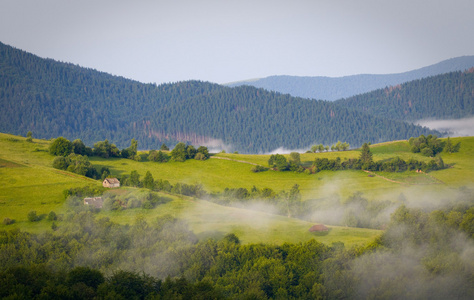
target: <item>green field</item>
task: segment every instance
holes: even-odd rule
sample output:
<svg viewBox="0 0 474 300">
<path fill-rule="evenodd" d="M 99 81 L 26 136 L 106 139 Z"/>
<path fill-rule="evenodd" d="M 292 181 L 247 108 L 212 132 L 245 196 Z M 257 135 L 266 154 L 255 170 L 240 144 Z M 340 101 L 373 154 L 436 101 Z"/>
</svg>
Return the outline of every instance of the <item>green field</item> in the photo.
<svg viewBox="0 0 474 300">
<path fill-rule="evenodd" d="M 452 138 L 454 143 L 462 141 L 460 153 L 442 154 L 443 160 L 452 167 L 444 170 L 432 172 L 427 175 L 414 172 L 392 173 L 379 172 L 375 177 L 361 171 L 325 171 L 315 174 L 269 171 L 257 173 L 251 173 L 252 163 L 267 166 L 269 155 L 245 155 L 220 153 L 205 161 L 189 160 L 185 162 L 156 163 L 144 160 L 140 162 L 126 159 L 104 159 L 91 156 L 90 161 L 98 168 L 105 166 L 109 167 L 113 176 L 121 176 L 135 170 L 143 177 L 149 170 L 155 179 L 166 179 L 173 183 L 202 184 L 206 192 L 218 192 L 227 187 L 232 188 L 263 188 L 268 187 L 275 191 L 288 190 L 295 184 L 299 184 L 303 201 L 323 198 L 336 195 L 343 200 L 359 190 L 369 201 L 392 200 L 402 192 L 409 201 L 421 201 L 419 195 L 423 194 L 425 198 L 448 194 L 459 187 L 472 185 L 474 181 L 474 137 Z M 312 234 L 307 231 L 317 220 L 313 223 L 257 211 L 222 206 L 205 201 L 181 196 L 165 195 L 173 200 L 152 210 L 138 209 L 99 213 L 99 217 L 106 216 L 119 223 L 132 223 L 138 215 L 150 220 L 162 215 L 169 214 L 187 220 L 190 227 L 199 238 L 221 237 L 230 232 L 236 233 L 244 244 L 262 242 L 280 244 L 284 242 L 298 242 L 314 238 L 325 243 L 341 241 L 348 245 L 367 243 L 381 232 L 377 230 L 332 226 L 329 233 Z M 0 223 L 0 229 L 16 227 L 35 232 L 49 230 L 51 223 L 45 220 L 33 223 L 27 221 L 27 213 L 33 209 L 41 216 L 53 211 L 61 215 L 67 213 L 63 190 L 88 184 L 100 186 L 101 182 L 67 172 L 51 168 L 53 157 L 48 152 L 49 141 L 35 139 L 33 143 L 26 142 L 25 138 L 0 133 L 0 220 L 6 218 L 15 219 L 15 223 L 7 226 Z M 410 152 L 407 140 L 371 145 L 374 160 L 384 160 L 398 156 L 405 159 L 427 160 L 431 159 Z M 339 152 L 301 154 L 302 164 L 309 166 L 316 157 L 339 158 L 343 160 L 360 156 L 358 150 Z"/>
</svg>

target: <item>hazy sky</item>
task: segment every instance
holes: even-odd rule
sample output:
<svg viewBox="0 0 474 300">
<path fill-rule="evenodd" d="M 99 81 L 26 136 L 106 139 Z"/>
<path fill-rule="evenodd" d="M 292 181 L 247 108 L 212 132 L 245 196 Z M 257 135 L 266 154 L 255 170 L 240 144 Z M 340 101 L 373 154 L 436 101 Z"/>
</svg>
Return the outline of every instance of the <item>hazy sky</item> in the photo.
<svg viewBox="0 0 474 300">
<path fill-rule="evenodd" d="M 43 56 L 142 81 L 159 83 L 195 79 L 221 83 L 275 75 L 322 76 L 340 76 L 365 73 L 394 73 L 412 70 L 454 57 L 474 54 L 474 0 L 427 1 L 407 0 L 293 0 L 289 1 L 205 0 L 132 1 L 108 0 L 0 0 L 0 42 Z"/>
</svg>

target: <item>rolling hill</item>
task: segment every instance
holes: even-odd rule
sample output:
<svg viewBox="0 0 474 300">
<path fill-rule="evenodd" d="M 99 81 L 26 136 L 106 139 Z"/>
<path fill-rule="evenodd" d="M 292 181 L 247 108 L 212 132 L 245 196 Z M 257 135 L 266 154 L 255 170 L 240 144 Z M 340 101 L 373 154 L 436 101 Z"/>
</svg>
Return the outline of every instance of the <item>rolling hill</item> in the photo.
<svg viewBox="0 0 474 300">
<path fill-rule="evenodd" d="M 145 84 L 74 65 L 41 58 L 0 43 L 0 131 L 20 135 L 32 130 L 34 137 L 49 139 L 60 136 L 72 139 L 80 138 L 91 147 L 97 141 L 107 139 L 114 142 L 121 148 L 127 147 L 133 137 L 138 140 L 140 149 L 156 149 L 164 142 L 171 145 L 181 141 L 247 153 L 265 153 L 281 147 L 292 149 L 306 148 L 315 143 L 331 144 L 339 140 L 349 142 L 353 147 L 366 142 L 380 142 L 440 132 L 398 121 L 372 116 L 328 102 L 296 98 L 247 86 L 232 88 L 205 82 L 192 81 L 161 85 Z"/>
<path fill-rule="evenodd" d="M 138 162 L 131 159 L 90 157 L 91 161 L 96 168 L 108 167 L 113 175 L 120 178 L 134 170 L 142 177 L 149 171 L 156 180 L 168 180 L 173 185 L 180 183 L 199 184 L 210 194 L 222 192 L 225 188 L 270 189 L 278 193 L 284 190 L 288 191 L 296 182 L 300 187 L 302 201 L 308 203 L 308 216 L 303 219 L 295 219 L 272 214 L 272 201 L 253 207 L 233 207 L 218 205 L 205 200 L 174 194 L 159 192 L 161 196 L 167 197 L 170 201 L 154 209 L 137 208 L 121 210 L 103 210 L 99 214 L 122 224 L 132 224 L 139 215 L 152 222 L 157 216 L 169 214 L 185 219 L 199 238 L 221 236 L 230 232 L 238 233 L 242 241 L 252 243 L 264 241 L 271 243 L 295 242 L 307 240 L 316 237 L 306 232 L 312 222 L 340 225 L 343 208 L 336 203 L 345 203 L 359 191 L 370 203 L 395 204 L 403 193 L 406 206 L 431 208 L 445 205 L 459 193 L 465 193 L 473 185 L 474 167 L 473 162 L 474 137 L 451 139 L 462 144 L 460 153 L 442 153 L 443 160 L 453 167 L 426 174 L 409 171 L 398 173 L 378 173 L 375 178 L 362 171 L 324 171 L 314 174 L 269 171 L 257 173 L 252 172 L 250 162 L 266 165 L 269 155 L 217 154 L 207 161 L 190 160 L 183 162 L 158 163 L 145 160 Z M 34 210 L 43 216 L 54 210 L 59 215 L 67 214 L 70 209 L 65 202 L 63 191 L 70 188 L 86 186 L 100 186 L 101 182 L 66 171 L 51 168 L 54 157 L 47 152 L 50 141 L 35 139 L 30 144 L 25 138 L 0 133 L 0 221 L 8 217 L 17 221 L 11 225 L 0 224 L 0 229 L 7 226 L 36 232 L 44 230 L 52 224 L 46 220 L 32 223 L 27 220 L 28 212 Z M 330 234 L 316 238 L 328 244 L 337 241 L 343 241 L 347 245 L 360 243 L 371 239 L 380 232 L 375 230 L 334 226 Z M 427 161 L 431 159 L 410 152 L 408 141 L 396 141 L 370 146 L 375 161 L 383 161 L 397 156 L 407 160 L 411 158 Z M 316 158 L 326 157 L 332 159 L 340 156 L 343 160 L 360 156 L 359 150 L 337 152 L 313 153 L 301 154 L 302 164 L 310 164 Z M 123 187 L 114 191 L 118 195 L 130 193 L 130 197 L 135 197 L 146 190 L 129 187 Z M 387 221 L 394 207 L 390 206 L 379 217 Z"/>
<path fill-rule="evenodd" d="M 370 91 L 400 84 L 406 82 L 450 72 L 461 71 L 474 67 L 474 56 L 464 56 L 446 60 L 436 64 L 419 69 L 402 73 L 394 74 L 383 74 L 379 75 L 371 74 L 366 74 L 338 77 L 325 77 L 319 76 L 311 77 L 289 76 L 271 76 L 259 79 L 247 80 L 227 84 L 227 86 L 234 86 L 248 85 L 272 91 L 289 94 L 296 97 L 327 100 L 330 101 L 351 97 L 355 95 L 370 92 Z"/>
<path fill-rule="evenodd" d="M 368 243 L 382 231 L 365 228 L 351 228 L 339 226 L 332 226 L 331 234 L 316 236 L 308 231 L 313 222 L 289 218 L 260 211 L 218 205 L 204 200 L 166 193 L 157 193 L 166 198 L 170 201 L 160 205 L 155 209 L 138 208 L 112 211 L 105 209 L 98 213 L 99 217 L 107 217 L 120 224 L 133 224 L 139 216 L 152 223 L 157 217 L 171 215 L 185 220 L 198 238 L 204 240 L 210 237 L 219 238 L 230 232 L 238 234 L 243 243 L 256 243 L 267 242 L 271 244 L 281 244 L 285 242 L 297 243 L 315 238 L 324 243 L 330 244 L 337 241 L 342 241 L 349 245 Z M 44 217 L 51 211 L 55 211 L 59 216 L 65 216 L 70 213 L 71 208 L 66 203 L 63 192 L 66 189 L 88 186 L 97 187 L 101 186 L 101 180 L 95 180 L 72 173 L 58 170 L 51 167 L 54 157 L 47 152 L 50 141 L 35 139 L 30 144 L 22 137 L 0 133 L 0 220 L 7 218 L 15 220 L 10 226 L 0 222 L 0 230 L 18 228 L 30 232 L 42 232 L 50 230 L 51 222 Z M 249 165 L 226 160 L 215 159 L 202 162 L 193 160 L 185 163 L 173 163 L 159 164 L 151 162 L 137 162 L 127 159 L 101 159 L 94 156 L 91 160 L 96 167 L 107 165 L 116 177 L 129 172 L 130 168 L 137 169 L 142 177 L 144 170 L 152 171 L 155 177 L 170 180 L 174 185 L 178 182 L 193 182 L 199 178 L 204 179 L 204 187 L 213 189 L 228 185 L 222 183 L 223 172 L 231 172 L 233 179 L 241 176 L 240 171 L 252 175 Z M 147 190 L 128 187 L 122 187 L 111 192 L 118 195 L 126 194 L 130 197 L 140 197 Z M 38 222 L 29 222 L 26 215 L 31 211 L 36 211 L 42 220 Z M 249 179 L 255 181 L 255 177 L 235 182 L 228 178 L 226 182 L 232 186 L 239 184 L 250 185 Z M 290 175 L 283 187 L 296 179 Z M 191 179 L 190 172 L 197 176 Z M 62 222 L 58 219 L 57 223 L 60 227 Z M 282 187 L 272 186 L 276 189 Z"/>
</svg>

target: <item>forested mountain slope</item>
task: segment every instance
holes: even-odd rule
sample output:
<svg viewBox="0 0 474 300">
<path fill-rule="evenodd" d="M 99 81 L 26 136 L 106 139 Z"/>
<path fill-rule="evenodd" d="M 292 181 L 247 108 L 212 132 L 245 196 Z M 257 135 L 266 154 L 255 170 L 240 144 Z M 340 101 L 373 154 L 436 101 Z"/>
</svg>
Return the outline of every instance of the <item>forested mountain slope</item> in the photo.
<svg viewBox="0 0 474 300">
<path fill-rule="evenodd" d="M 298 97 L 327 100 L 332 101 L 353 96 L 389 86 L 396 85 L 406 82 L 440 74 L 457 71 L 463 71 L 474 66 L 474 56 L 464 56 L 443 61 L 437 64 L 404 73 L 376 75 L 366 74 L 338 77 L 324 77 L 320 76 L 310 77 L 288 76 L 271 76 L 264 78 L 227 84 L 233 86 L 248 85 L 282 93 L 287 93 L 293 96 Z"/>
<path fill-rule="evenodd" d="M 341 140 L 355 146 L 367 141 L 376 142 L 407 138 L 435 132 L 428 129 L 399 122 L 374 117 L 327 102 L 300 99 L 251 87 L 231 88 L 209 83 L 193 81 L 159 85 L 145 84 L 68 64 L 46 59 L 0 44 L 0 131 L 24 135 L 30 129 L 37 138 L 48 138 L 63 136 L 69 139 L 81 138 L 88 146 L 100 140 L 108 139 L 121 148 L 128 146 L 132 138 L 138 139 L 140 149 L 158 148 L 163 141 L 172 146 L 176 141 L 188 141 L 197 145 L 230 145 L 232 150 L 243 152 L 266 152 L 280 147 L 293 148 L 304 148 L 315 142 L 328 144 Z"/>
<path fill-rule="evenodd" d="M 454 119 L 474 116 L 474 68 L 471 69 L 463 72 L 454 72 L 435 76 L 409 82 L 401 85 L 393 86 L 348 98 L 336 101 L 335 103 L 347 108 L 360 110 L 376 116 L 401 120 L 414 121 L 427 118 L 434 119 Z"/>
<path fill-rule="evenodd" d="M 157 110 L 150 123 L 152 127 L 168 132 L 175 133 L 183 131 L 183 126 L 198 138 L 205 136 L 207 132 L 213 132 L 215 137 L 220 139 L 243 152 L 261 153 L 281 147 L 292 149 L 301 149 L 317 141 L 327 144 L 333 143 L 338 140 L 347 141 L 353 146 L 361 144 L 365 141 L 377 142 L 392 139 L 404 139 L 410 136 L 416 136 L 415 132 L 427 132 L 427 129 L 396 121 L 379 118 L 340 107 L 325 101 L 313 101 L 289 96 L 245 86 L 237 88 L 224 88 L 214 91 L 212 95 L 203 95 L 172 104 L 163 109 Z M 157 136 L 162 136 L 161 132 L 156 132 Z M 177 120 L 173 122 L 168 120 Z"/>
</svg>

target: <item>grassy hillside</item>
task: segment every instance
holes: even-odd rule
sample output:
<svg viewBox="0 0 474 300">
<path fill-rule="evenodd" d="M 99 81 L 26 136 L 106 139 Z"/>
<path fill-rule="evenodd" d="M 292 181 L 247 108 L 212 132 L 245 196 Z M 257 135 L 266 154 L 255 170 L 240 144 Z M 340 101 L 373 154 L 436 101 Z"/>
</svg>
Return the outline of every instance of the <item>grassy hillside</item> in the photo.
<svg viewBox="0 0 474 300">
<path fill-rule="evenodd" d="M 91 159 L 95 165 L 109 167 L 114 175 L 129 174 L 132 170 L 136 170 L 143 176 L 149 170 L 155 179 L 167 179 L 173 184 L 179 182 L 191 184 L 201 183 L 206 191 L 222 191 L 225 187 L 232 188 L 242 187 L 251 189 L 254 185 L 258 188 L 270 188 L 276 191 L 288 190 L 296 183 L 300 185 L 300 189 L 304 199 L 320 198 L 335 194 L 344 198 L 359 190 L 371 198 L 378 198 L 390 191 L 391 193 L 406 190 L 409 194 L 413 190 L 425 189 L 427 184 L 437 183 L 436 179 L 424 174 L 419 174 L 413 171 L 393 174 L 400 182 L 413 184 L 407 185 L 391 182 L 379 177 L 370 177 L 364 171 L 323 171 L 316 174 L 308 175 L 303 173 L 267 171 L 258 173 L 251 173 L 252 163 L 267 166 L 270 155 L 249 155 L 220 153 L 205 161 L 189 160 L 185 162 L 178 162 L 158 163 L 145 161 L 141 162 L 119 159 L 104 159 L 96 157 Z M 441 180 L 451 187 L 457 187 L 472 183 L 474 177 L 458 175 L 466 172 L 470 174 L 473 161 L 470 157 L 474 148 L 474 138 L 457 138 L 452 141 L 462 140 L 461 152 L 453 154 L 441 154 L 447 164 L 454 164 L 453 168 L 433 172 L 429 174 L 437 178 L 439 173 Z M 411 152 L 407 140 L 371 145 L 374 160 L 384 160 L 398 156 L 403 159 L 407 160 L 411 158 L 427 162 L 431 159 Z M 326 157 L 332 159 L 339 157 L 343 160 L 351 158 L 357 158 L 360 154 L 359 150 L 337 152 L 311 153 L 300 154 L 302 163 L 308 166 L 318 157 Z M 435 185 L 432 189 L 446 187 Z"/>
<path fill-rule="evenodd" d="M 62 193 L 65 189 L 87 185 L 101 186 L 101 182 L 71 173 L 51 168 L 53 158 L 47 151 L 49 141 L 35 139 L 33 143 L 28 143 L 25 138 L 6 134 L 0 134 L 0 219 L 8 218 L 16 220 L 14 224 L 6 226 L 0 223 L 0 229 L 15 228 L 35 232 L 50 230 L 51 222 L 44 218 L 51 210 L 59 214 L 66 214 L 68 210 Z M 220 206 L 206 201 L 193 199 L 182 196 L 164 195 L 173 199 L 170 203 L 161 205 L 158 209 L 149 210 L 138 208 L 118 212 L 102 211 L 99 216 L 109 217 L 118 223 L 132 224 L 139 215 L 150 221 L 159 216 L 168 214 L 186 219 L 192 229 L 199 238 L 221 237 L 230 232 L 236 233 L 244 243 L 254 243 L 263 242 L 280 244 L 284 242 L 295 242 L 304 241 L 314 238 L 326 243 L 342 241 L 348 245 L 364 243 L 380 234 L 380 230 L 351 228 L 332 226 L 329 234 L 317 235 L 307 231 L 314 223 L 237 208 Z M 225 171 L 236 175 L 243 173 L 254 174 L 248 169 L 251 165 L 216 159 L 205 161 L 189 161 L 185 163 L 176 163 L 172 162 L 160 165 L 167 168 L 157 168 L 157 163 L 139 162 L 123 159 L 113 159 L 107 160 L 92 158 L 93 163 L 98 166 L 105 165 L 110 166 L 114 176 L 136 168 L 142 176 L 146 170 L 151 170 L 156 178 L 168 179 L 172 182 L 184 182 L 197 183 L 199 178 L 208 178 L 206 187 L 225 186 L 228 178 L 220 178 Z M 34 210 L 44 219 L 35 223 L 27 221 L 27 213 Z M 242 179 L 239 183 L 248 187 L 248 180 L 255 180 L 251 177 Z M 121 188 L 125 190 L 137 190 L 133 188 Z M 274 175 L 283 175 L 273 172 Z"/>
<path fill-rule="evenodd" d="M 166 195 L 174 200 L 153 210 L 139 209 L 128 210 L 121 212 L 101 212 L 101 215 L 110 217 L 119 223 L 130 224 L 139 216 L 143 217 L 151 223 L 156 217 L 169 214 L 176 217 L 185 219 L 199 239 L 212 238 L 221 238 L 229 232 L 235 233 L 243 243 L 263 243 L 281 244 L 285 242 L 296 242 L 305 241 L 314 238 L 321 242 L 329 244 L 338 241 L 342 241 L 347 245 L 361 244 L 373 239 L 380 234 L 380 230 L 331 226 L 329 233 L 311 233 L 307 230 L 315 223 L 307 222 L 255 211 L 232 207 L 221 206 L 207 201 L 193 199 L 186 197 L 177 197 Z"/>
<path fill-rule="evenodd" d="M 268 171 L 257 173 L 250 172 L 253 163 L 267 165 L 269 155 L 245 155 L 220 153 L 205 161 L 189 160 L 185 162 L 158 163 L 146 161 L 138 162 L 126 159 L 104 159 L 92 156 L 91 161 L 96 167 L 108 166 L 115 177 L 136 170 L 143 177 L 149 170 L 155 179 L 167 179 L 173 184 L 178 182 L 194 184 L 201 183 L 207 192 L 218 192 L 227 187 L 232 188 L 244 187 L 250 189 L 254 185 L 259 188 L 269 187 L 275 191 L 288 190 L 295 184 L 299 184 L 303 201 L 338 198 L 342 201 L 359 190 L 369 201 L 394 200 L 402 193 L 413 206 L 444 201 L 461 186 L 471 186 L 474 182 L 474 137 L 453 138 L 453 142 L 462 141 L 460 153 L 442 154 L 445 163 L 451 164 L 453 168 L 432 172 L 427 175 L 413 172 L 393 173 L 380 173 L 373 177 L 362 171 L 325 171 L 310 175 L 301 173 Z M 307 231 L 314 223 L 245 209 L 221 206 L 205 201 L 181 196 L 165 195 L 173 200 L 152 210 L 147 210 L 139 208 L 121 211 L 103 211 L 98 215 L 106 216 L 119 223 L 132 223 L 139 215 L 151 220 L 161 215 L 169 214 L 186 219 L 198 238 L 220 237 L 230 232 L 237 233 L 244 243 L 263 242 L 275 243 L 305 241 L 314 237 L 318 240 L 327 243 L 342 241 L 348 245 L 371 240 L 381 231 L 333 226 L 327 235 L 315 235 Z M 15 224 L 6 226 L 1 223 L 0 228 L 20 228 L 32 231 L 50 230 L 51 223 L 46 220 L 33 223 L 27 221 L 27 213 L 35 209 L 39 215 L 45 215 L 52 211 L 64 215 L 67 211 L 62 191 L 68 188 L 89 185 L 100 186 L 101 182 L 51 168 L 53 158 L 47 151 L 49 141 L 35 139 L 33 143 L 27 143 L 23 137 L 0 134 L 0 221 L 7 217 L 16 220 Z M 398 141 L 370 146 L 375 160 L 382 160 L 398 156 L 404 159 L 413 158 L 420 160 L 431 159 L 410 152 L 407 141 Z M 300 154 L 303 164 L 310 165 L 316 157 L 339 158 L 343 160 L 360 156 L 358 150 L 340 152 Z M 122 188 L 118 191 L 137 190 L 132 188 Z M 319 222 L 316 217 L 312 221 Z"/>
<path fill-rule="evenodd" d="M 10 135 L 0 134 L 0 218 L 2 221 L 6 217 L 20 221 L 25 221 L 27 213 L 32 210 L 36 210 L 38 215 L 46 214 L 53 210 L 56 211 L 60 210 L 64 202 L 62 191 L 69 188 L 83 186 L 87 184 L 99 185 L 100 183 L 94 180 L 67 172 L 56 170 L 51 167 L 52 157 L 47 151 L 49 141 L 37 140 L 32 143 L 27 143 L 25 138 Z M 28 228 L 34 224 L 27 223 L 21 224 Z"/>
</svg>

